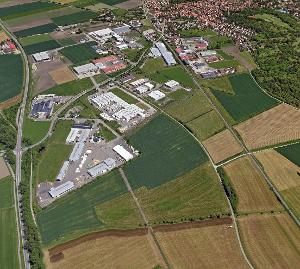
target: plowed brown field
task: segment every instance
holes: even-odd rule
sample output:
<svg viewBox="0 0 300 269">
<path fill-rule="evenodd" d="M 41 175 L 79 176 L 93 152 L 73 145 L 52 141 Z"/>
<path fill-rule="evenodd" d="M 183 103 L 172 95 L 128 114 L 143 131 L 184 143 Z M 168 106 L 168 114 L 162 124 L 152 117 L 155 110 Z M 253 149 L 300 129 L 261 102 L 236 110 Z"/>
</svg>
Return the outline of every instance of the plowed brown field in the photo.
<svg viewBox="0 0 300 269">
<path fill-rule="evenodd" d="M 52 78 L 57 84 L 61 84 L 67 82 L 75 80 L 76 78 L 75 74 L 66 66 L 66 67 L 59 68 L 49 72 L 49 74 Z"/>
</svg>

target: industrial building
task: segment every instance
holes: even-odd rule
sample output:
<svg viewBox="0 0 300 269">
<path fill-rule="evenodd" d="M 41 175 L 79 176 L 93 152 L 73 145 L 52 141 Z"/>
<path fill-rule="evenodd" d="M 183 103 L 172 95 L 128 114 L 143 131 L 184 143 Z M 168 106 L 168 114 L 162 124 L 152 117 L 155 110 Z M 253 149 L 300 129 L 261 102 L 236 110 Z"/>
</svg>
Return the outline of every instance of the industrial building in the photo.
<svg viewBox="0 0 300 269">
<path fill-rule="evenodd" d="M 56 198 L 60 197 L 60 196 L 74 188 L 75 184 L 71 181 L 68 181 L 56 187 L 52 187 L 49 192 L 49 193 L 52 198 Z"/>
<path fill-rule="evenodd" d="M 98 68 L 102 70 L 105 74 L 108 74 L 116 72 L 123 69 L 127 67 L 127 66 L 124 61 L 123 61 L 118 57 L 114 55 L 110 55 L 112 56 L 108 56 L 94 60 L 93 59 L 93 64 Z"/>
<path fill-rule="evenodd" d="M 88 64 L 81 65 L 73 68 L 77 75 L 82 76 L 92 76 L 99 72 L 100 71 L 98 67 L 92 63 L 88 63 Z"/>
<path fill-rule="evenodd" d="M 92 128 L 90 125 L 73 125 L 73 126 L 71 129 L 71 130 L 66 139 L 66 143 L 69 144 L 73 144 L 77 142 L 86 142 L 88 139 L 90 132 Z"/>
<path fill-rule="evenodd" d="M 51 100 L 46 100 L 38 99 L 40 100 L 36 100 L 32 105 L 30 115 L 32 118 L 36 118 L 41 119 L 50 118 L 52 114 L 54 106 L 54 102 Z"/>
<path fill-rule="evenodd" d="M 134 158 L 135 157 L 122 146 L 120 145 L 116 145 L 113 149 L 116 153 L 126 161 L 128 161 Z"/>
<path fill-rule="evenodd" d="M 163 58 L 168 66 L 171 66 L 176 64 L 176 60 L 174 59 L 173 54 L 169 51 L 167 49 L 164 43 L 160 42 L 156 42 L 155 45 L 161 54 Z"/>
<path fill-rule="evenodd" d="M 63 164 L 62 168 L 61 168 L 59 173 L 57 177 L 56 178 L 57 181 L 62 181 L 66 174 L 69 168 L 69 163 L 70 165 L 69 161 L 65 161 Z"/>
<path fill-rule="evenodd" d="M 164 95 L 166 94 L 158 90 L 154 90 L 156 91 L 153 91 L 147 95 L 156 101 L 158 101 L 164 98 L 165 98 L 166 95 Z"/>
<path fill-rule="evenodd" d="M 74 162 L 79 160 L 83 152 L 85 144 L 84 142 L 80 142 L 76 143 L 69 157 L 69 161 L 71 162 Z"/>
<path fill-rule="evenodd" d="M 164 84 L 166 87 L 167 88 L 171 90 L 176 90 L 180 87 L 180 83 L 174 80 L 171 80 L 169 81 Z"/>
<path fill-rule="evenodd" d="M 39 52 L 41 53 L 36 53 L 32 55 L 33 59 L 37 62 L 41 62 L 50 61 L 50 57 L 48 53 L 46 52 Z"/>
<path fill-rule="evenodd" d="M 107 158 L 102 162 L 93 167 L 88 170 L 88 174 L 92 177 L 95 177 L 103 174 L 109 171 L 115 167 L 116 165 L 116 161 L 112 158 Z"/>
</svg>

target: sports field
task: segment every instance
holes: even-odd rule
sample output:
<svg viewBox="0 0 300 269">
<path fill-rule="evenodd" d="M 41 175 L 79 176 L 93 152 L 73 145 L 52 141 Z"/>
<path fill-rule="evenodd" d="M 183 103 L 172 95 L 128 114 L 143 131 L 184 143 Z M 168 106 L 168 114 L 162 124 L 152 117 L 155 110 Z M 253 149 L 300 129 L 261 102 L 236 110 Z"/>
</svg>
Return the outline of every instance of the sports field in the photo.
<svg viewBox="0 0 300 269">
<path fill-rule="evenodd" d="M 23 80 L 23 64 L 22 57 L 19 55 L 0 55 L 0 75 L 1 73 L 0 80 L 0 103 L 6 101 L 11 98 L 21 93 Z"/>
<path fill-rule="evenodd" d="M 24 45 L 24 49 L 27 55 L 29 55 L 40 52 L 52 50 L 62 47 L 61 46 L 56 40 L 46 40 L 48 41 L 44 41 L 29 45 L 25 46 Z"/>
<path fill-rule="evenodd" d="M 96 44 L 96 42 L 87 42 L 87 43 L 76 45 L 64 48 L 61 50 L 60 51 L 61 54 L 67 58 L 72 62 L 75 64 L 79 64 L 99 57 L 95 50 L 94 50 L 90 47 Z"/>
<path fill-rule="evenodd" d="M 243 157 L 227 164 L 223 167 L 226 173 L 229 178 L 232 185 L 236 192 L 238 199 L 237 211 L 241 213 L 258 212 L 262 212 L 276 210 L 281 210 L 282 208 L 281 204 L 278 201 L 273 193 L 268 186 L 265 180 L 259 172 L 249 157 Z"/>
<path fill-rule="evenodd" d="M 46 24 L 30 28 L 15 32 L 14 33 L 15 36 L 19 38 L 23 38 L 23 37 L 35 35 L 40 34 L 49 33 L 55 30 L 57 27 L 58 26 L 53 23 L 48 23 L 50 24 Z"/>
<path fill-rule="evenodd" d="M 218 163 L 242 152 L 243 150 L 242 146 L 238 143 L 228 129 L 225 129 L 225 130 L 203 141 L 203 144 L 207 150 L 212 159 L 214 163 Z"/>
<path fill-rule="evenodd" d="M 15 269 L 19 268 L 19 264 L 17 250 L 18 239 L 17 234 L 15 209 L 14 206 L 14 196 L 13 181 L 11 177 L 7 177 L 0 180 L 0 236 L 1 240 L 0 255 L 0 268 L 9 269 Z"/>
<path fill-rule="evenodd" d="M 225 128 L 225 124 L 224 123 L 218 114 L 213 110 L 210 111 L 202 115 L 191 121 L 186 124 L 187 126 L 193 133 L 197 138 L 198 140 L 202 141 L 216 134 L 221 131 Z"/>
<path fill-rule="evenodd" d="M 151 188 L 158 186 L 178 177 L 195 168 L 208 160 L 205 153 L 197 142 L 192 138 L 190 134 L 179 125 L 167 117 L 161 114 L 152 120 L 147 124 L 138 130 L 128 138 L 129 144 L 141 152 L 140 156 L 125 165 L 124 170 L 133 188 L 144 186 Z"/>
<path fill-rule="evenodd" d="M 96 234 L 94 239 L 87 240 L 77 244 L 75 242 L 73 247 L 71 242 L 68 247 L 64 248 L 59 246 L 48 252 L 52 254 L 52 258 L 60 256 L 63 258 L 58 258 L 57 261 L 51 263 L 49 257 L 46 262 L 47 268 L 55 269 L 62 268 L 68 269 L 81 268 L 97 268 L 97 265 L 101 264 L 101 268 L 105 269 L 118 268 L 137 268 L 152 269 L 158 264 L 162 263 L 158 255 L 154 250 L 150 242 L 151 238 L 144 232 L 140 234 L 137 232 L 127 236 L 125 231 L 119 235 L 113 235 L 113 234 L 101 237 L 99 232 L 98 239 Z"/>
<path fill-rule="evenodd" d="M 264 147 L 269 146 L 276 144 L 280 144 L 285 142 L 300 139 L 300 110 L 288 105 L 284 104 L 279 105 L 235 126 L 235 128 L 239 133 L 244 141 L 247 147 L 251 149 Z"/>
<path fill-rule="evenodd" d="M 235 268 L 244 269 L 248 268 L 247 264 L 242 256 L 235 233 L 234 228 L 228 228 L 231 224 L 230 222 L 224 223 L 221 218 L 219 222 L 203 224 L 203 227 L 199 221 L 199 228 L 196 223 L 190 228 L 189 227 L 176 230 L 172 230 L 168 231 L 168 226 L 161 231 L 155 232 L 156 237 L 168 259 L 171 264 L 172 268 L 188 269 L 208 268 L 206 269 L 217 268 Z"/>
<path fill-rule="evenodd" d="M 286 212 L 279 214 L 249 215 L 250 216 L 239 217 L 238 222 L 241 234 L 241 238 L 247 254 L 255 268 L 275 269 L 290 268 L 295 268 L 300 262 L 299 248 L 300 244 L 300 238 L 299 229 Z"/>
<path fill-rule="evenodd" d="M 198 117 L 203 114 L 204 114 L 212 109 L 211 106 L 204 95 L 200 92 L 199 91 L 197 92 L 189 93 L 186 97 L 176 102 L 173 102 L 165 107 L 166 112 L 181 122 L 186 123 Z"/>
<path fill-rule="evenodd" d="M 23 136 L 24 140 L 27 140 L 30 144 L 34 144 L 41 140 L 47 133 L 50 126 L 50 122 L 48 121 L 35 121 L 30 119 L 26 117 L 24 120 L 23 131 Z M 33 129 L 34 131 L 34 132 L 32 131 Z"/>
<path fill-rule="evenodd" d="M 233 88 L 235 95 L 216 90 L 213 90 L 213 93 L 219 101 L 224 107 L 235 121 L 238 122 L 245 120 L 274 106 L 279 103 L 274 99 L 273 99 L 267 95 L 260 89 L 252 78 L 249 74 L 237 74 L 239 75 L 234 75 L 229 78 Z"/>
<path fill-rule="evenodd" d="M 292 144 L 284 147 L 280 147 L 275 150 L 277 151 L 284 156 L 297 165 L 300 166 L 300 143 L 296 143 L 298 144 Z"/>
<path fill-rule="evenodd" d="M 55 24 L 59 26 L 63 26 L 73 24 L 82 23 L 91 19 L 95 19 L 98 16 L 97 13 L 90 11 L 83 10 L 83 11 L 78 12 L 70 14 L 52 18 L 52 20 Z"/>
<path fill-rule="evenodd" d="M 101 214 L 101 204 L 127 193 L 127 189 L 119 173 L 115 169 L 115 171 L 96 179 L 90 183 L 60 199 L 55 202 L 48 207 L 37 214 L 37 219 L 43 242 L 46 245 L 60 241 L 67 241 L 72 238 L 78 237 L 85 233 L 105 228 L 109 228 L 109 223 L 116 222 L 120 226 L 117 228 L 122 228 L 139 227 L 139 224 L 143 224 L 136 207 L 129 211 L 128 207 L 126 212 L 119 212 L 119 214 L 114 215 L 112 211 L 107 214 Z M 128 210 L 129 212 L 131 222 L 129 224 L 126 214 L 128 214 Z M 127 200 L 126 205 L 131 204 L 131 202 Z M 96 211 L 97 207 L 99 216 L 97 216 Z M 127 199 L 131 199 L 129 195 Z M 110 220 L 111 216 L 114 220 Z M 105 209 L 105 203 L 103 207 Z"/>
<path fill-rule="evenodd" d="M 255 154 L 256 158 L 260 161 L 265 171 L 270 178 L 276 188 L 281 194 L 291 209 L 297 217 L 300 217 L 300 199 L 299 201 L 300 193 L 300 184 L 299 177 L 300 167 L 290 161 L 278 152 L 274 150 L 266 150 Z"/>
<path fill-rule="evenodd" d="M 39 158 L 36 170 L 36 176 L 38 182 L 49 181 L 55 181 L 56 177 L 59 172 L 62 165 L 63 161 L 67 160 L 72 150 L 72 145 L 66 145 L 65 141 L 71 129 L 73 122 L 71 121 L 61 121 L 58 122 L 52 135 L 45 145 L 45 149 L 44 150 Z"/>
</svg>

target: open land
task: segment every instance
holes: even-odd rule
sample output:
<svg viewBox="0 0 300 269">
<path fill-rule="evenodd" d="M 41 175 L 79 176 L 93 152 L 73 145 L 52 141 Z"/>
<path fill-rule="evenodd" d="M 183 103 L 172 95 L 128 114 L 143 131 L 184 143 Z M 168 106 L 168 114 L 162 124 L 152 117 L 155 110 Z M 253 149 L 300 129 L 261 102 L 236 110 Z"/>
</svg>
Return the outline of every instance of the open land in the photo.
<svg viewBox="0 0 300 269">
<path fill-rule="evenodd" d="M 9 176 L 10 174 L 10 173 L 6 164 L 3 158 L 1 156 L 0 159 L 0 180 L 4 178 Z"/>
<path fill-rule="evenodd" d="M 0 42 L 7 40 L 9 38 L 5 31 L 0 30 Z"/>
<path fill-rule="evenodd" d="M 239 143 L 238 143 L 228 129 L 225 130 L 203 141 L 203 144 L 214 162 L 214 163 L 218 163 L 243 151 L 243 149 Z"/>
<path fill-rule="evenodd" d="M 123 9 L 130 9 L 135 8 L 142 5 L 142 1 L 140 0 L 130 0 L 126 1 L 122 1 L 122 2 L 115 5 L 115 7 L 117 7 Z"/>
<path fill-rule="evenodd" d="M 0 268 L 15 269 L 19 268 L 18 254 L 17 253 L 18 249 L 17 244 L 18 240 L 17 235 L 16 218 L 14 204 L 14 188 L 13 181 L 11 177 L 7 177 L 0 180 L 0 236 L 1 240 L 0 255 Z"/>
<path fill-rule="evenodd" d="M 257 268 L 274 269 L 289 268 L 293 268 L 300 263 L 300 254 L 299 256 L 300 240 L 299 229 L 286 212 L 276 214 L 252 215 L 239 217 L 238 224 L 240 228 L 241 236 L 246 252 L 252 263 Z"/>
<path fill-rule="evenodd" d="M 23 133 L 24 139 L 26 139 L 32 144 L 34 144 L 41 140 L 47 133 L 48 130 L 50 126 L 50 122 L 46 121 L 35 121 L 28 118 L 25 118 L 23 128 Z"/>
<path fill-rule="evenodd" d="M 62 67 L 49 72 L 49 74 L 52 78 L 57 84 L 61 84 L 75 80 L 76 78 L 75 74 L 67 67 Z"/>
<path fill-rule="evenodd" d="M 207 227 L 205 225 L 197 227 L 197 224 L 193 227 L 183 229 L 173 230 L 172 227 L 177 225 L 166 226 L 166 228 L 155 232 L 157 239 L 171 264 L 172 268 L 192 268 L 248 268 L 246 263 L 240 251 L 236 236 L 233 228 L 228 228 L 231 222 L 224 223 L 221 218 L 214 223 L 207 223 Z M 168 231 L 168 226 L 171 229 Z"/>
<path fill-rule="evenodd" d="M 276 210 L 281 210 L 282 208 L 281 204 L 278 201 L 273 193 L 269 188 L 266 182 L 262 176 L 249 157 L 242 157 L 224 166 L 225 173 L 229 178 L 232 185 L 238 197 L 238 201 L 237 210 L 239 213 L 260 212 Z"/>
<path fill-rule="evenodd" d="M 260 148 L 277 144 L 283 143 L 288 141 L 295 140 L 300 138 L 300 110 L 297 109 L 289 105 L 281 104 L 254 117 L 242 123 L 238 124 L 235 128 L 239 133 L 243 139 L 246 145 L 249 149 Z"/>
</svg>

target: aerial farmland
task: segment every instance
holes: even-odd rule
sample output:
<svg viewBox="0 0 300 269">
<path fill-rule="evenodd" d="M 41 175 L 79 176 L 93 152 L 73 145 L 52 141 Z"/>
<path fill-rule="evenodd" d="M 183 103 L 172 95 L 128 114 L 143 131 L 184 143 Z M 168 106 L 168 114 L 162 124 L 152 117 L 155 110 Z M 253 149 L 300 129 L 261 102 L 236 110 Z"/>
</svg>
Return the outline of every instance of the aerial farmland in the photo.
<svg viewBox="0 0 300 269">
<path fill-rule="evenodd" d="M 292 1 L 212 1 L 96 0 L 12 1 L 2 0 L 0 5 L 0 247 L 0 268 L 94 268 L 199 269 L 225 268 L 292 269 L 300 267 L 300 209 L 299 204 L 300 148 L 299 83 L 297 79 L 300 7 Z"/>
</svg>

